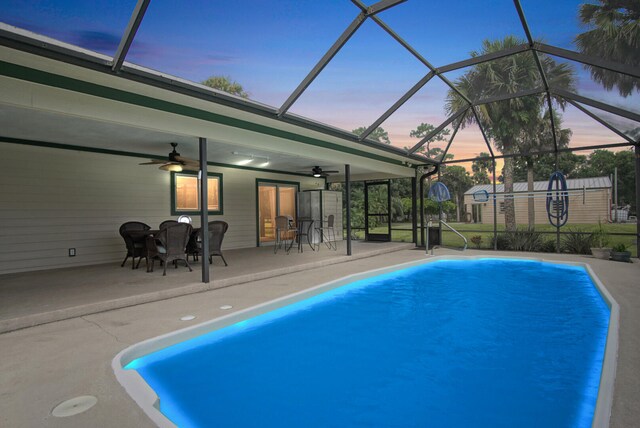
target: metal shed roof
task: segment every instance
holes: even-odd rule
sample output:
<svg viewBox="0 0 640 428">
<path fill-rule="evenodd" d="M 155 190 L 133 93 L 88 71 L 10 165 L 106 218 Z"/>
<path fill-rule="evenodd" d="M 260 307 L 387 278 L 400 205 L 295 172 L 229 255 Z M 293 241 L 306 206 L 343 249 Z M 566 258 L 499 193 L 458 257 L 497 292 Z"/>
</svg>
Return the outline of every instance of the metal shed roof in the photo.
<svg viewBox="0 0 640 428">
<path fill-rule="evenodd" d="M 569 190 L 580 189 L 584 188 L 588 189 L 611 188 L 612 184 L 609 177 L 604 176 L 602 177 L 593 177 L 585 178 L 567 179 L 567 186 Z M 486 184 L 484 185 L 478 185 L 474 186 L 464 193 L 465 195 L 474 193 L 478 191 L 486 191 L 492 194 L 493 190 L 493 184 Z M 534 191 L 547 191 L 548 181 L 534 181 Z M 514 184 L 514 192 L 526 192 L 528 191 L 526 182 L 518 182 Z M 500 193 L 504 192 L 504 185 L 499 183 L 496 187 L 496 192 Z"/>
</svg>

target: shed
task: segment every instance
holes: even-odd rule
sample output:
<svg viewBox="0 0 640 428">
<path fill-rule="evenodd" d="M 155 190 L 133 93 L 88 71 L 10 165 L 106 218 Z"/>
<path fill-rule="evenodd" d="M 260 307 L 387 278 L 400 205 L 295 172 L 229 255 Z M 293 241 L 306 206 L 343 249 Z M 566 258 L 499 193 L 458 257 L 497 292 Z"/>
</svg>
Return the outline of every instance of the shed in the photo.
<svg viewBox="0 0 640 428">
<path fill-rule="evenodd" d="M 567 187 L 570 192 L 569 203 L 569 214 L 568 223 L 594 224 L 599 221 L 606 222 L 610 220 L 612 185 L 610 178 L 605 176 L 573 179 L 567 179 Z M 491 198 L 484 202 L 476 200 L 473 193 L 485 191 L 491 195 L 493 191 L 493 184 L 475 185 L 464 193 L 464 206 L 465 216 L 471 223 L 493 223 L 493 202 Z M 516 224 L 528 224 L 528 187 L 526 182 L 516 182 L 514 186 L 514 199 L 516 219 Z M 548 181 L 534 181 L 534 194 L 535 224 L 546 224 L 548 220 L 545 199 Z M 504 185 L 499 183 L 496 187 L 498 213 L 497 218 L 498 223 L 504 223 L 504 192 Z"/>
</svg>

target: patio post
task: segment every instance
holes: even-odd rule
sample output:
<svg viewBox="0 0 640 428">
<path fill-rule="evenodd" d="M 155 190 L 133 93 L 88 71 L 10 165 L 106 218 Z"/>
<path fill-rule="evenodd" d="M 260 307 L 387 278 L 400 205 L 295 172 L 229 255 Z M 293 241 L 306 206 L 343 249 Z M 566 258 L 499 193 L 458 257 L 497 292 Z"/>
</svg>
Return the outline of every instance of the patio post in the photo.
<svg viewBox="0 0 640 428">
<path fill-rule="evenodd" d="M 637 256 L 640 260 L 640 209 L 640 144 L 635 144 L 635 179 L 636 195 L 635 199 L 636 211 L 636 240 Z"/>
<path fill-rule="evenodd" d="M 496 193 L 497 189 L 496 178 L 496 162 L 494 157 L 492 162 L 493 184 L 493 237 L 494 235 L 493 244 L 494 250 L 497 250 L 497 197 Z"/>
<path fill-rule="evenodd" d="M 420 240 L 421 246 L 426 245 L 424 236 L 425 220 L 424 216 L 425 212 L 424 201 L 424 181 L 425 175 L 422 175 L 419 180 L 419 187 L 420 209 Z"/>
<path fill-rule="evenodd" d="M 347 254 L 348 256 L 352 255 L 351 242 L 351 192 L 350 165 L 346 163 L 345 168 L 345 175 L 346 197 L 346 215 L 347 237 Z"/>
<path fill-rule="evenodd" d="M 201 226 L 202 248 L 201 254 L 202 276 L 202 283 L 210 283 L 210 274 L 209 270 L 210 266 L 208 262 L 209 254 L 208 210 L 208 188 L 207 165 L 207 139 L 201 137 L 199 140 L 199 155 L 200 169 L 199 173 L 200 179 L 200 210 Z"/>
<path fill-rule="evenodd" d="M 411 178 L 412 200 L 412 209 L 411 213 L 412 221 L 412 239 L 413 243 L 417 246 L 418 242 L 417 233 L 417 199 L 416 178 L 415 176 Z M 417 175 L 417 170 L 415 172 Z"/>
<path fill-rule="evenodd" d="M 556 253 L 560 254 L 560 226 L 556 226 Z M 558 152 L 556 148 L 554 166 L 555 171 L 559 171 L 558 164 Z M 556 177 L 556 188 L 560 187 L 559 181 Z M 556 194 L 556 198 L 558 198 L 558 193 L 557 191 Z M 556 212 L 559 213 L 559 211 Z"/>
</svg>

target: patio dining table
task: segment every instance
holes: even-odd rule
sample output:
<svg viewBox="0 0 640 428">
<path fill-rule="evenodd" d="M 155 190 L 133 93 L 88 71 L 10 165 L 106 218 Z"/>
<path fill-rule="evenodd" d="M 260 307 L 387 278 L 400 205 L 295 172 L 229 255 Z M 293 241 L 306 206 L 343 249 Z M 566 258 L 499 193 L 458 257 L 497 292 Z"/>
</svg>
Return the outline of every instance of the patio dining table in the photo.
<svg viewBox="0 0 640 428">
<path fill-rule="evenodd" d="M 152 237 L 156 234 L 160 232 L 160 229 L 150 229 L 148 230 L 136 230 L 128 231 L 127 234 L 131 237 L 134 242 L 139 242 L 143 243 L 148 264 L 149 242 L 148 237 Z M 192 244 L 191 240 L 198 239 L 200 230 L 200 228 L 194 228 L 189 239 L 189 243 L 187 245 L 187 249 Z"/>
<path fill-rule="evenodd" d="M 296 225 L 297 231 L 296 238 L 298 246 L 298 252 L 303 252 L 304 245 L 302 241 L 302 237 L 306 237 L 307 243 L 312 250 L 312 251 L 316 251 L 311 241 L 311 237 L 310 235 L 313 230 L 313 225 L 315 220 L 309 217 L 298 217 L 296 221 Z"/>
</svg>

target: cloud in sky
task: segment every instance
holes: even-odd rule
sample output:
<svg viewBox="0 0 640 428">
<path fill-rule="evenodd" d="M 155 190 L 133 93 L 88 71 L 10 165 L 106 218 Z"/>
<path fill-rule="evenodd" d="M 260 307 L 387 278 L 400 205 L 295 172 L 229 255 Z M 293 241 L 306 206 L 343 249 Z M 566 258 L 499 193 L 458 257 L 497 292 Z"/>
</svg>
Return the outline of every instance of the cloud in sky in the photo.
<svg viewBox="0 0 640 428">
<path fill-rule="evenodd" d="M 81 30 L 71 32 L 71 38 L 74 44 L 87 49 L 103 53 L 112 53 L 116 51 L 120 42 L 120 36 L 113 33 L 99 31 Z"/>
</svg>

